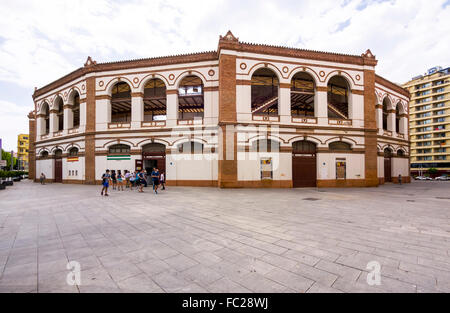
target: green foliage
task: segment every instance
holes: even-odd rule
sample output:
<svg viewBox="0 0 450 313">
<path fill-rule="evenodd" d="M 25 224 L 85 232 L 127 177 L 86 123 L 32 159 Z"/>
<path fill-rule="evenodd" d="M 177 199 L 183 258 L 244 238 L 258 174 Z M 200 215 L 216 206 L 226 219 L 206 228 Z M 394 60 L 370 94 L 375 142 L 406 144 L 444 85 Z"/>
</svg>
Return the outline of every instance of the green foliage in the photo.
<svg viewBox="0 0 450 313">
<path fill-rule="evenodd" d="M 439 171 L 435 168 L 430 168 L 428 171 L 429 174 L 432 175 L 437 173 Z"/>
<path fill-rule="evenodd" d="M 7 162 L 7 168 L 10 169 L 11 165 L 11 153 L 3 150 L 2 148 L 2 160 L 6 160 Z M 17 158 L 14 157 L 13 160 L 13 167 L 16 167 L 17 165 Z"/>
<path fill-rule="evenodd" d="M 0 178 L 16 177 L 19 176 L 24 175 L 28 175 L 28 172 L 24 171 L 1 171 L 0 169 Z"/>
</svg>

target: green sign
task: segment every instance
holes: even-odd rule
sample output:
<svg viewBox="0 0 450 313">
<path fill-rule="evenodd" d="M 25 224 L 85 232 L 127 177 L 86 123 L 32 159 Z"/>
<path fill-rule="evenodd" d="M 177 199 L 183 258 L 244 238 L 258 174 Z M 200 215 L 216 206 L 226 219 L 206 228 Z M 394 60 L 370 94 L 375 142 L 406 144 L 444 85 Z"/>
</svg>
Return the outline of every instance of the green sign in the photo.
<svg viewBox="0 0 450 313">
<path fill-rule="evenodd" d="M 111 156 L 107 156 L 107 160 L 131 160 L 131 155 L 109 155 Z"/>
</svg>

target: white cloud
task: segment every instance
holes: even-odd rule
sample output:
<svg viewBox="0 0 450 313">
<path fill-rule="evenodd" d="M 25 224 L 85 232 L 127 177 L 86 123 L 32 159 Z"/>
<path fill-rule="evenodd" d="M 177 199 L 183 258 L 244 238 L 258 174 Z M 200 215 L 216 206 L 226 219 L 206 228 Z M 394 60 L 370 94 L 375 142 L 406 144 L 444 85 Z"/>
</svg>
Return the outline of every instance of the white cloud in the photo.
<svg viewBox="0 0 450 313">
<path fill-rule="evenodd" d="M 369 47 L 379 60 L 377 73 L 395 82 L 403 82 L 435 65 L 450 66 L 448 56 L 449 44 L 447 39 L 450 32 L 450 5 L 443 7 L 449 0 L 387 0 L 311 0 L 301 1 L 219 0 L 215 1 L 193 0 L 136 0 L 132 1 L 86 0 L 46 0 L 38 1 L 16 0 L 1 4 L 3 14 L 0 20 L 0 88 L 3 81 L 21 86 L 25 93 L 31 94 L 34 86 L 40 87 L 82 66 L 88 54 L 99 62 L 193 52 L 216 49 L 219 35 L 230 29 L 241 41 L 298 47 L 308 49 L 360 54 Z M 0 95 L 0 99 L 5 99 L 5 95 Z M 6 97 L 10 101 L 15 97 Z"/>
<path fill-rule="evenodd" d="M 27 115 L 32 109 L 9 102 L 0 100 L 0 115 L 1 119 L 0 124 L 0 138 L 2 138 L 2 145 L 4 150 L 10 151 L 12 150 L 17 151 L 17 135 L 23 133 L 27 134 L 29 131 L 28 120 Z"/>
</svg>

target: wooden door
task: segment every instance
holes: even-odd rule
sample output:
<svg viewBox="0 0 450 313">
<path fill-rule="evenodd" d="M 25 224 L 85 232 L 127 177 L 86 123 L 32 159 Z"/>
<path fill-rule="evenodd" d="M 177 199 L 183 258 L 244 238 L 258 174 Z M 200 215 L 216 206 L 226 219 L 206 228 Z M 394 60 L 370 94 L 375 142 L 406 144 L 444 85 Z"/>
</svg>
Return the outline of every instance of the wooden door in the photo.
<svg viewBox="0 0 450 313">
<path fill-rule="evenodd" d="M 62 158 L 56 158 L 55 161 L 55 165 L 54 182 L 57 183 L 62 183 Z"/>
<path fill-rule="evenodd" d="M 292 159 L 293 188 L 308 187 L 317 187 L 316 159 L 316 155 L 299 155 L 293 154 Z"/>
<path fill-rule="evenodd" d="M 385 182 L 392 182 L 391 167 L 391 158 L 385 158 L 384 161 L 384 172 Z"/>
</svg>

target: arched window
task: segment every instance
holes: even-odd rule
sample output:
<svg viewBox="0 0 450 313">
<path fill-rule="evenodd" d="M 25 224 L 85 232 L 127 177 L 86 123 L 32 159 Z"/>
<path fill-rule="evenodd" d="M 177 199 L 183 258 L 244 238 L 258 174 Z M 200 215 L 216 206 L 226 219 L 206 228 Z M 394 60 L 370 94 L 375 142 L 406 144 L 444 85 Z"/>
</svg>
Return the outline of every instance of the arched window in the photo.
<svg viewBox="0 0 450 313">
<path fill-rule="evenodd" d="M 185 142 L 178 145 L 178 151 L 179 153 L 188 154 L 201 154 L 203 153 L 204 145 L 200 143 L 192 141 L 188 142 Z"/>
<path fill-rule="evenodd" d="M 165 153 L 166 147 L 165 149 L 165 145 L 158 143 L 151 143 L 144 145 L 142 148 L 142 152 L 145 153 Z"/>
<path fill-rule="evenodd" d="M 55 157 L 57 158 L 61 158 L 62 156 L 62 150 L 60 149 L 56 149 L 54 152 Z"/>
<path fill-rule="evenodd" d="M 77 91 L 74 91 L 73 100 L 72 110 L 73 114 L 73 128 L 78 128 L 80 124 L 80 97 Z"/>
<path fill-rule="evenodd" d="M 252 76 L 251 83 L 251 110 L 253 114 L 260 115 L 265 115 L 278 116 L 278 97 L 279 81 L 277 76 L 271 69 L 267 68 L 261 68 L 256 71 Z"/>
<path fill-rule="evenodd" d="M 391 158 L 393 154 L 393 152 L 390 148 L 386 148 L 384 151 L 384 157 L 387 158 Z"/>
<path fill-rule="evenodd" d="M 203 81 L 197 76 L 191 75 L 183 78 L 179 85 L 178 90 L 179 119 L 190 120 L 188 119 L 204 118 L 204 98 Z"/>
<path fill-rule="evenodd" d="M 64 107 L 63 99 L 59 96 L 57 100 L 56 101 L 56 107 L 55 107 L 57 111 L 57 121 L 58 119 L 57 126 L 58 126 L 56 130 L 56 131 L 60 131 L 64 129 L 64 110 L 63 105 Z"/>
<path fill-rule="evenodd" d="M 389 108 L 391 104 L 387 96 L 386 98 L 384 98 L 382 107 L 383 123 L 383 130 L 388 130 L 388 108 Z"/>
<path fill-rule="evenodd" d="M 349 119 L 349 99 L 350 89 L 346 79 L 343 77 L 338 75 L 331 78 L 328 83 L 328 118 Z"/>
<path fill-rule="evenodd" d="M 280 150 L 280 144 L 278 141 L 267 139 L 261 139 L 254 141 L 252 144 L 252 151 L 255 152 L 279 152 Z"/>
<path fill-rule="evenodd" d="M 131 88 L 127 83 L 123 82 L 116 83 L 112 89 L 111 104 L 111 122 L 114 123 L 131 122 Z"/>
<path fill-rule="evenodd" d="M 293 153 L 306 154 L 312 154 L 316 153 L 316 145 L 315 143 L 308 141 L 304 140 L 302 141 L 298 141 L 294 142 L 292 146 L 293 148 Z"/>
<path fill-rule="evenodd" d="M 332 151 L 350 151 L 352 150 L 351 145 L 345 142 L 339 141 L 337 142 L 333 142 L 329 144 L 329 149 Z"/>
<path fill-rule="evenodd" d="M 395 119 L 395 127 L 396 127 L 395 129 L 397 133 L 403 133 L 400 130 L 400 118 L 399 105 L 401 104 L 397 104 L 396 108 Z"/>
<path fill-rule="evenodd" d="M 164 83 L 161 79 L 151 79 L 145 84 L 144 89 L 144 121 L 148 122 L 151 121 L 157 121 L 166 120 L 166 113 L 167 115 L 166 106 L 166 87 Z"/>
<path fill-rule="evenodd" d="M 40 155 L 42 159 L 43 158 L 48 158 L 49 154 L 48 151 L 42 151 Z"/>
<path fill-rule="evenodd" d="M 108 151 L 109 151 L 109 154 L 130 154 L 130 146 L 123 144 L 118 144 L 111 146 Z"/>
<path fill-rule="evenodd" d="M 49 133 L 49 106 L 47 102 L 45 102 L 42 106 L 42 107 L 41 111 L 43 115 L 44 113 L 44 124 L 45 124 L 43 129 L 44 131 L 44 135 L 50 134 Z"/>
<path fill-rule="evenodd" d="M 311 75 L 305 72 L 301 72 L 294 75 L 291 82 L 291 115 L 294 117 L 305 117 L 314 116 L 315 101 L 315 86 L 314 81 Z"/>
<path fill-rule="evenodd" d="M 400 157 L 401 157 L 405 156 L 405 152 L 402 150 L 398 150 L 397 152 L 397 156 Z"/>
<path fill-rule="evenodd" d="M 74 156 L 78 156 L 78 150 L 79 152 L 78 148 L 74 147 L 72 147 L 69 151 L 69 156 L 74 157 Z"/>
</svg>

